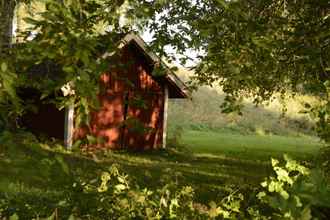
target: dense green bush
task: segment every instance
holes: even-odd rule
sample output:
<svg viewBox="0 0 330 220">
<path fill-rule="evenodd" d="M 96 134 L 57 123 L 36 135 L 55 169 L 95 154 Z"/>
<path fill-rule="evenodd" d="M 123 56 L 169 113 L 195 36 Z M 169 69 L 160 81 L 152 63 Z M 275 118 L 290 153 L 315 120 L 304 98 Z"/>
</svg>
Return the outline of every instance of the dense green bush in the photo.
<svg viewBox="0 0 330 220">
<path fill-rule="evenodd" d="M 330 208 L 330 190 L 329 185 L 325 180 L 321 171 L 319 170 L 310 170 L 294 161 L 289 158 L 285 155 L 285 163 L 279 161 L 275 159 L 272 159 L 272 165 L 276 176 L 270 177 L 260 184 L 264 189 L 257 194 L 258 199 L 264 204 L 266 204 L 272 211 L 271 217 L 285 219 L 311 219 L 312 216 L 320 218 L 324 218 L 323 213 L 319 213 L 315 207 L 323 207 Z M 263 215 L 267 215 L 269 213 L 263 213 Z"/>
</svg>

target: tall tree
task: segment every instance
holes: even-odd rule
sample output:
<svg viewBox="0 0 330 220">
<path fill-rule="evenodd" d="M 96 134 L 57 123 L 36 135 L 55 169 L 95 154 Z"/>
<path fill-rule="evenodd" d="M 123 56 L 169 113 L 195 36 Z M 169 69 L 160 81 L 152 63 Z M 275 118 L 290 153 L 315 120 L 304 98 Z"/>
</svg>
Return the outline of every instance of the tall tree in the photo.
<svg viewBox="0 0 330 220">
<path fill-rule="evenodd" d="M 330 58 L 330 17 L 329 13 L 330 7 L 328 0 L 315 1 L 311 0 L 238 0 L 234 1 L 218 0 L 143 0 L 140 1 L 124 0 L 111 1 L 107 0 L 63 0 L 61 4 L 56 0 L 47 0 L 47 10 L 43 13 L 41 20 L 30 20 L 40 32 L 35 40 L 27 43 L 15 58 L 18 63 L 12 65 L 16 71 L 25 72 L 31 65 L 49 60 L 61 66 L 66 75 L 66 80 L 76 80 L 77 93 L 82 98 L 93 94 L 93 87 L 89 82 L 97 79 L 97 74 L 103 70 L 99 65 L 95 65 L 94 59 L 99 56 L 98 50 L 106 45 L 108 51 L 115 50 L 113 38 L 108 38 L 109 42 L 104 41 L 102 34 L 95 31 L 98 23 L 107 26 L 111 36 L 132 30 L 150 30 L 153 34 L 152 48 L 169 59 L 174 57 L 163 50 L 165 46 L 171 46 L 181 54 L 192 48 L 200 52 L 200 64 L 195 66 L 196 78 L 200 84 L 219 83 L 227 94 L 227 104 L 223 106 L 228 110 L 239 110 L 237 101 L 241 95 L 253 96 L 256 103 L 270 99 L 274 93 L 290 90 L 294 92 L 307 92 L 320 98 L 322 105 L 312 107 L 311 110 L 317 115 L 321 137 L 330 140 Z M 4 11 L 6 7 L 13 6 L 15 1 L 6 1 L 2 0 L 2 17 L 6 17 Z M 127 23 L 121 24 L 120 19 L 124 13 Z M 125 10 L 120 9 L 125 4 Z M 77 82 L 78 75 L 81 80 Z"/>
<path fill-rule="evenodd" d="M 10 46 L 11 42 L 12 42 L 13 30 L 13 24 L 15 9 L 17 2 L 16 0 L 1 0 L 0 3 L 0 57 L 3 52 L 4 52 L 4 48 Z"/>
<path fill-rule="evenodd" d="M 330 5 L 328 0 L 315 1 L 311 0 L 238 0 L 234 1 L 218 0 L 203 0 L 191 1 L 187 0 L 163 1 L 156 0 L 151 3 L 146 1 L 145 4 L 154 4 L 156 12 L 153 20 L 149 20 L 149 28 L 153 30 L 155 34 L 154 45 L 171 45 L 179 51 L 184 51 L 188 48 L 193 48 L 197 51 L 201 51 L 199 65 L 195 66 L 195 78 L 201 84 L 219 83 L 228 95 L 224 107 L 226 111 L 239 110 L 239 101 L 241 96 L 248 96 L 253 97 L 256 103 L 271 99 L 275 93 L 284 93 L 288 91 L 295 93 L 308 93 L 320 99 L 320 105 L 308 109 L 316 116 L 320 135 L 330 142 L 330 31 Z"/>
</svg>

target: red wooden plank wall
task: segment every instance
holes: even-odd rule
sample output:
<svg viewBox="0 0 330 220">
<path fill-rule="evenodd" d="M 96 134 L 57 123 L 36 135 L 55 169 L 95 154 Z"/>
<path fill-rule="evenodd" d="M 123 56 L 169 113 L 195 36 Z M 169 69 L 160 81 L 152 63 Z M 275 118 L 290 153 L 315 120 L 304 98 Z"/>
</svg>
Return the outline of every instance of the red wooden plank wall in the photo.
<svg viewBox="0 0 330 220">
<path fill-rule="evenodd" d="M 100 79 L 101 93 L 99 96 L 100 104 L 101 108 L 92 113 L 89 128 L 83 127 L 76 128 L 75 133 L 75 138 L 81 138 L 88 134 L 98 137 L 102 137 L 105 142 L 93 147 L 120 148 L 127 148 L 140 150 L 160 147 L 162 143 L 164 94 L 164 87 L 151 76 L 152 68 L 142 53 L 133 45 L 128 45 L 123 49 L 121 54 L 118 59 L 113 58 L 113 64 L 110 68 L 109 73 L 103 73 Z"/>
</svg>

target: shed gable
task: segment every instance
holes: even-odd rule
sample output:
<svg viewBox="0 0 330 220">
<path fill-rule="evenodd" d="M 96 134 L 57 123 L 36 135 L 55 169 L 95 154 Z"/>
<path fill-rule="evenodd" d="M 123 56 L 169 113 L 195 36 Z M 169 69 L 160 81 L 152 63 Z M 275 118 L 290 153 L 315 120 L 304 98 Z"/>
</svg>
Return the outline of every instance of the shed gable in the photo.
<svg viewBox="0 0 330 220">
<path fill-rule="evenodd" d="M 156 93 L 162 91 L 162 82 L 151 75 L 154 67 L 147 62 L 143 54 L 140 53 L 134 44 L 129 44 L 122 49 L 118 55 L 111 57 L 111 64 L 108 73 L 103 74 L 101 77 L 101 82 L 107 90 L 109 92 L 113 92 L 136 91 Z"/>
<path fill-rule="evenodd" d="M 108 72 L 101 75 L 100 80 L 100 94 L 98 95 L 100 103 L 100 109 L 94 111 L 91 115 L 90 128 L 77 128 L 75 133 L 76 138 L 81 138 L 89 134 L 103 139 L 102 145 L 112 148 L 120 148 L 125 147 L 139 149 L 148 149 L 160 147 L 162 143 L 164 95 L 164 88 L 160 81 L 156 80 L 152 75 L 153 67 L 148 63 L 143 55 L 134 44 L 127 44 L 118 55 L 112 57 L 110 67 Z"/>
</svg>

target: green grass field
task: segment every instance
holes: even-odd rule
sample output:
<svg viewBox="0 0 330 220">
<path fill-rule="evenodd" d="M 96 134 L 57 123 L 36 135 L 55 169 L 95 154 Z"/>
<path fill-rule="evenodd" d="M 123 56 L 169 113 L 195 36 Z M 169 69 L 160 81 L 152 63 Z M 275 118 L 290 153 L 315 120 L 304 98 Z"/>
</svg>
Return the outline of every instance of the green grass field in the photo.
<svg viewBox="0 0 330 220">
<path fill-rule="evenodd" d="M 268 160 L 272 157 L 279 157 L 285 153 L 299 159 L 309 158 L 316 154 L 322 145 L 318 139 L 314 137 L 305 136 L 297 137 L 270 135 L 245 135 L 229 133 L 227 132 L 223 133 L 208 131 L 198 131 L 188 130 L 183 133 L 182 142 L 185 145 L 195 153 L 200 154 L 220 155 L 224 156 L 237 157 L 237 159 L 264 160 Z"/>
</svg>

